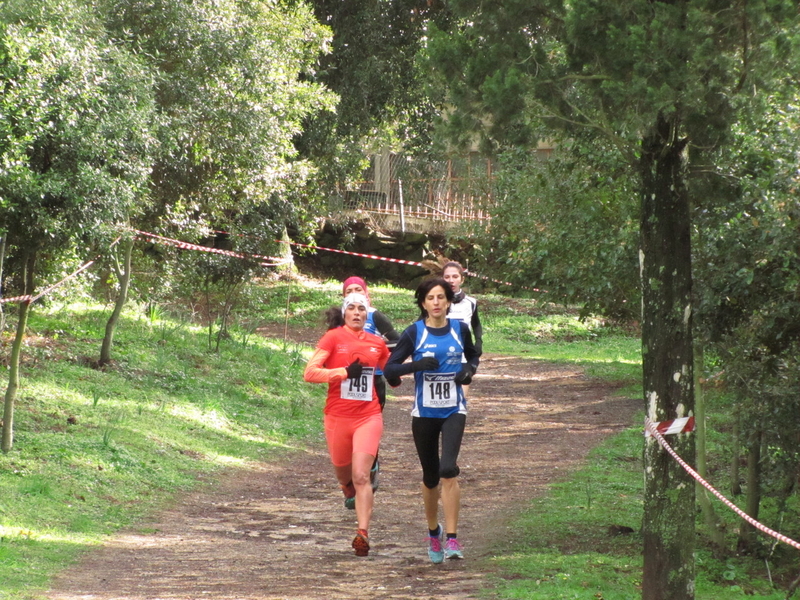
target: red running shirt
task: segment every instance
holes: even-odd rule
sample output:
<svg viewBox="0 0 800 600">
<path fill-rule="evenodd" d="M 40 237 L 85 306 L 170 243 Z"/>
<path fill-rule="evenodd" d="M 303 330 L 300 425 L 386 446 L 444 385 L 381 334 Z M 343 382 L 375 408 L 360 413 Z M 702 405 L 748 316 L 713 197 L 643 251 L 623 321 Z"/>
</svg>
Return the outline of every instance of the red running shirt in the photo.
<svg viewBox="0 0 800 600">
<path fill-rule="evenodd" d="M 346 417 L 363 417 L 381 412 L 372 374 L 375 367 L 383 369 L 389 357 L 389 351 L 382 337 L 362 331 L 354 330 L 346 326 L 340 326 L 326 332 L 320 340 L 314 353 L 305 368 L 304 377 L 306 381 L 317 383 L 328 383 L 328 393 L 324 413 L 335 416 Z M 347 379 L 346 367 L 357 359 L 365 366 L 364 373 L 358 381 Z"/>
</svg>

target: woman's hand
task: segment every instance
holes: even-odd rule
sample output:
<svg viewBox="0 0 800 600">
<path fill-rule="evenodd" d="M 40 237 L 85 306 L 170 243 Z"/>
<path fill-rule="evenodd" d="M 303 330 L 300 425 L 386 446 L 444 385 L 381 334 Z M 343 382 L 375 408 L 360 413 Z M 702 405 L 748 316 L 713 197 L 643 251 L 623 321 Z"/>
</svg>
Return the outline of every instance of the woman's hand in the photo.
<svg viewBox="0 0 800 600">
<path fill-rule="evenodd" d="M 472 377 L 475 373 L 475 369 L 472 365 L 466 364 L 462 370 L 457 374 L 455 378 L 455 382 L 461 385 L 471 385 Z"/>
<path fill-rule="evenodd" d="M 363 370 L 363 366 L 360 362 L 360 359 L 357 359 L 349 365 L 346 369 L 348 379 L 355 379 L 359 378 L 362 374 Z"/>
<path fill-rule="evenodd" d="M 438 369 L 440 365 L 438 360 L 434 357 L 424 357 L 419 360 L 410 363 L 412 367 L 412 372 L 423 371 L 430 371 Z"/>
</svg>

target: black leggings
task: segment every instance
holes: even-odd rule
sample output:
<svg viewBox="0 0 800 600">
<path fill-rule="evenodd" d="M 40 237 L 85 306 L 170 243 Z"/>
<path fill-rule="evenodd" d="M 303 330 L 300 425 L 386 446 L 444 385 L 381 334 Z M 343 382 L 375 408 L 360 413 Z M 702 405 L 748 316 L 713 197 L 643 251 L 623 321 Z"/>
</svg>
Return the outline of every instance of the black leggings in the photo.
<svg viewBox="0 0 800 600">
<path fill-rule="evenodd" d="M 412 433 L 423 473 L 423 483 L 429 490 L 437 487 L 441 478 L 453 478 L 458 476 L 460 472 L 457 462 L 465 427 L 466 415 L 455 413 L 444 419 L 424 417 L 412 417 Z M 440 459 L 439 452 L 439 443 L 440 433 L 442 442 L 442 451 Z"/>
</svg>

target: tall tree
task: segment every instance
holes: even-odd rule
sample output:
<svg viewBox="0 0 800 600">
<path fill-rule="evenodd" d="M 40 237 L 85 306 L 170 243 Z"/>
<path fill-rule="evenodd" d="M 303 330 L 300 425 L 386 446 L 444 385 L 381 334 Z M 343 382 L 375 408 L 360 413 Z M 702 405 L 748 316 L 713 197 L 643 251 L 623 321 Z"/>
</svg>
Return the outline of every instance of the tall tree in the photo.
<svg viewBox="0 0 800 600">
<path fill-rule="evenodd" d="M 128 297 L 128 292 L 131 280 L 131 267 L 134 242 L 133 236 L 128 234 L 122 242 L 119 251 L 112 256 L 112 266 L 119 285 L 117 295 L 112 312 L 107 322 L 102 342 L 98 364 L 101 368 L 111 362 L 111 353 L 115 331 Z"/>
<path fill-rule="evenodd" d="M 314 160 L 321 168 L 317 183 L 322 193 L 326 194 L 361 176 L 366 154 L 387 145 L 423 152 L 431 149 L 430 125 L 436 113 L 435 102 L 425 80 L 416 65 L 416 57 L 423 45 L 428 28 L 433 22 L 442 30 L 449 29 L 450 17 L 448 3 L 441 0 L 349 0 L 309 0 L 316 18 L 333 30 L 331 53 L 321 56 L 316 70 L 308 76 L 334 91 L 340 99 L 334 111 L 321 112 L 309 117 L 296 143 L 302 155 Z"/>
<path fill-rule="evenodd" d="M 20 292 L 31 294 L 38 279 L 60 272 L 59 263 L 71 257 L 85 258 L 85 254 L 110 243 L 115 225 L 125 221 L 148 181 L 152 144 L 152 77 L 146 66 L 133 55 L 110 42 L 94 12 L 83 3 L 64 0 L 29 3 L 12 0 L 0 6 L 0 85 L 4 86 L 0 107 L 0 154 L 4 168 L 0 173 L 0 219 L 6 232 L 9 278 Z M 10 451 L 13 441 L 14 400 L 19 380 L 19 356 L 29 310 L 29 300 L 20 304 L 3 420 L 3 451 Z"/>
<path fill-rule="evenodd" d="M 694 165 L 706 166 L 708 153 L 726 142 L 739 111 L 748 111 L 748 100 L 780 76 L 785 76 L 791 49 L 786 32 L 798 25 L 797 5 L 786 0 L 733 3 L 703 0 L 540 1 L 492 3 L 464 0 L 453 5 L 461 20 L 458 35 L 434 35 L 429 48 L 433 65 L 442 73 L 456 112 L 448 122 L 454 139 L 463 139 L 465 131 L 479 131 L 486 150 L 533 142 L 536 122 L 567 130 L 589 128 L 609 138 L 639 179 L 643 370 L 646 414 L 654 422 L 693 414 L 691 219 L 691 198 L 689 185 Z M 694 598 L 694 486 L 690 478 L 650 437 L 645 446 L 644 571 L 642 596 L 648 600 Z M 691 462 L 694 454 L 694 436 L 680 435 L 671 440 L 677 452 Z"/>
<path fill-rule="evenodd" d="M 138 49 L 157 75 L 155 90 L 161 151 L 154 160 L 150 188 L 151 208 L 133 220 L 134 227 L 191 240 L 211 239 L 210 232 L 220 230 L 257 234 L 261 245 L 254 249 L 244 236 L 230 239 L 242 251 L 276 255 L 276 240 L 288 225 L 302 232 L 312 225 L 316 205 L 303 196 L 304 185 L 316 170 L 313 163 L 297 155 L 292 139 L 300 133 L 303 121 L 317 110 L 332 109 L 336 96 L 310 78 L 319 55 L 326 52 L 330 42 L 330 30 L 316 21 L 310 9 L 302 2 L 215 0 L 180 2 L 164 0 L 104 0 L 98 3 L 106 16 L 106 26 L 119 44 Z M 189 269 L 222 269 L 222 259 L 196 261 L 184 254 L 157 251 L 159 268 L 179 274 Z M 238 284 L 252 275 L 252 269 L 228 270 L 239 275 Z M 212 272 L 200 272 L 191 281 L 215 276 Z M 163 293 L 169 277 L 161 277 Z M 134 268 L 141 256 L 134 254 Z"/>
<path fill-rule="evenodd" d="M 298 160 L 291 140 L 300 133 L 303 120 L 318 110 L 332 109 L 335 95 L 308 79 L 320 54 L 325 52 L 330 42 L 330 29 L 318 23 L 305 3 L 257 1 L 245 3 L 237 0 L 200 0 L 188 3 L 165 0 L 104 0 L 107 26 L 120 41 L 138 48 L 158 73 L 156 96 L 163 150 L 154 164 L 151 187 L 157 215 L 166 224 L 184 231 L 191 222 L 207 225 L 226 218 L 234 212 L 268 204 L 278 207 L 285 205 L 284 195 L 301 186 L 314 165 Z"/>
</svg>

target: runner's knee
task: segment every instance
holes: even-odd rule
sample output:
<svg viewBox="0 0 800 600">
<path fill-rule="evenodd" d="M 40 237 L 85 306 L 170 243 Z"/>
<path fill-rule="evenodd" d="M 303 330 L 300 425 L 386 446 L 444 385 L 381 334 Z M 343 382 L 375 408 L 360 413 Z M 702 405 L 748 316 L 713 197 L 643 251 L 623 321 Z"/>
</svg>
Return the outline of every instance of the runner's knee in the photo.
<svg viewBox="0 0 800 600">
<path fill-rule="evenodd" d="M 440 478 L 446 479 L 453 478 L 457 477 L 460 473 L 460 468 L 456 465 L 451 466 L 443 466 L 441 469 L 439 474 Z"/>
<path fill-rule="evenodd" d="M 439 475 L 435 474 L 427 473 L 423 473 L 423 483 L 427 489 L 434 489 L 439 485 L 440 479 Z"/>
</svg>

